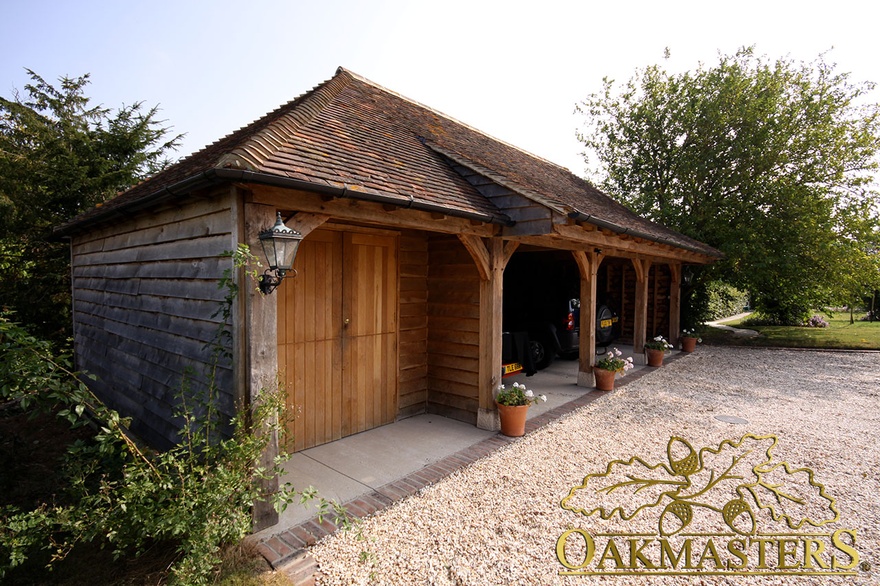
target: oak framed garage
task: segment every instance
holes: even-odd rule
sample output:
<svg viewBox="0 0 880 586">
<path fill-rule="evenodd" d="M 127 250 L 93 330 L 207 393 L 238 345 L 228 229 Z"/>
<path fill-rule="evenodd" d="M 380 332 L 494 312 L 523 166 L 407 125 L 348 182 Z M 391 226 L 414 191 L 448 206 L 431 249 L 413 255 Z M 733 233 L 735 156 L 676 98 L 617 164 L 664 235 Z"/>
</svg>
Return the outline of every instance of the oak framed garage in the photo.
<svg viewBox="0 0 880 586">
<path fill-rule="evenodd" d="M 93 391 L 133 420 L 133 430 L 159 448 L 177 440 L 171 397 L 185 373 L 206 364 L 204 346 L 217 326 L 216 308 L 223 296 L 216 286 L 231 265 L 225 253 L 243 242 L 259 251 L 258 232 L 272 225 L 277 213 L 305 236 L 295 266 L 298 277 L 286 279 L 274 294 L 265 296 L 248 285 L 233 312 L 231 359 L 219 372 L 221 412 L 230 415 L 282 371 L 291 406 L 300 416 L 294 430 L 300 448 L 329 441 L 417 413 L 433 412 L 497 430 L 493 393 L 500 381 L 504 267 L 518 250 L 554 250 L 570 254 L 580 275 L 579 294 L 583 308 L 593 308 L 601 291 L 618 294 L 624 334 L 640 353 L 647 336 L 662 333 L 674 341 L 678 336 L 682 266 L 708 263 L 721 256 L 717 250 L 637 216 L 567 170 L 503 142 L 341 68 L 332 79 L 56 230 L 71 241 L 75 349 L 79 368 L 98 374 Z M 596 313 L 582 310 L 578 384 L 591 387 Z"/>
</svg>

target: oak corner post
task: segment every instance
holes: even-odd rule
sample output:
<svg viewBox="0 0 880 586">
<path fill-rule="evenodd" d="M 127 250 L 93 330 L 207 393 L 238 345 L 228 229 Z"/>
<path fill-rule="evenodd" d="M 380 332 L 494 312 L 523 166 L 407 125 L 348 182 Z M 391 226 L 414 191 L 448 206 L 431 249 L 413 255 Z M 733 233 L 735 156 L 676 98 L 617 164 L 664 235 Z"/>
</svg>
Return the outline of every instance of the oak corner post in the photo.
<svg viewBox="0 0 880 586">
<path fill-rule="evenodd" d="M 669 321 L 669 342 L 676 345 L 680 336 L 681 306 L 681 283 L 682 267 L 681 263 L 669 263 L 670 272 Z"/>
<path fill-rule="evenodd" d="M 248 285 L 241 288 L 245 297 L 244 336 L 246 363 L 246 398 L 248 405 L 253 405 L 260 397 L 261 390 L 276 383 L 278 367 L 277 340 L 277 295 L 263 295 L 254 287 Z M 246 203 L 244 207 L 244 220 L 245 240 L 252 251 L 257 255 L 261 249 L 258 237 L 259 232 L 275 223 L 275 207 Z M 254 530 L 258 531 L 278 523 L 279 516 L 270 502 L 258 500 L 254 509 Z M 254 429 L 254 433 L 270 433 L 268 444 L 259 464 L 267 469 L 271 469 L 279 452 L 278 435 L 274 430 Z M 262 491 L 267 495 L 277 493 L 280 479 L 274 477 L 262 483 Z"/>
</svg>

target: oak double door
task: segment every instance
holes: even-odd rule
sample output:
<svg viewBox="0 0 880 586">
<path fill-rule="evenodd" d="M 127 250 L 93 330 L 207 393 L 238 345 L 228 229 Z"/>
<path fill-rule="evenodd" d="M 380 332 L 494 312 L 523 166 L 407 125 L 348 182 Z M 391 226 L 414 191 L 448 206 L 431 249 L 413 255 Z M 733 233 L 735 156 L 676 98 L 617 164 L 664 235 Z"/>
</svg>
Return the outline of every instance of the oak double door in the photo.
<svg viewBox="0 0 880 586">
<path fill-rule="evenodd" d="M 298 276 L 286 279 L 276 291 L 282 293 L 278 300 L 278 352 L 280 373 L 286 389 L 290 420 L 287 427 L 293 434 L 293 449 L 299 450 L 328 442 L 394 421 L 397 411 L 398 347 L 398 238 L 394 235 L 316 229 L 301 242 L 294 267 Z"/>
</svg>

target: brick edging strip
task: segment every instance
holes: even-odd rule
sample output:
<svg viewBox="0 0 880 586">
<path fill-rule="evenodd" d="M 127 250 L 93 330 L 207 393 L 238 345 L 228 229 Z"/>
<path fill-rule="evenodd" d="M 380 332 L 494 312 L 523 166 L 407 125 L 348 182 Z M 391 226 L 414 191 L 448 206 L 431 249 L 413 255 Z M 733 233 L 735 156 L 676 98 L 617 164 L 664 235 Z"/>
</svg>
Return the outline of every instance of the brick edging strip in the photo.
<svg viewBox="0 0 880 586">
<path fill-rule="evenodd" d="M 517 440 L 498 433 L 485 439 L 350 501 L 343 505 L 350 516 L 358 520 L 372 515 L 467 466 L 503 447 Z M 256 543 L 257 550 L 273 568 L 286 574 L 298 586 L 309 586 L 315 584 L 314 575 L 318 568 L 317 562 L 311 555 L 307 548 L 337 531 L 340 527 L 325 517 L 322 521 L 316 516 L 300 524 L 263 539 Z M 603 391 L 589 390 L 582 395 L 527 421 L 525 430 L 527 435 L 557 420 L 606 395 Z M 641 378 L 656 369 L 648 367 L 615 380 L 615 387 L 621 387 Z M 680 352 L 664 358 L 664 364 L 683 358 L 687 353 Z"/>
</svg>

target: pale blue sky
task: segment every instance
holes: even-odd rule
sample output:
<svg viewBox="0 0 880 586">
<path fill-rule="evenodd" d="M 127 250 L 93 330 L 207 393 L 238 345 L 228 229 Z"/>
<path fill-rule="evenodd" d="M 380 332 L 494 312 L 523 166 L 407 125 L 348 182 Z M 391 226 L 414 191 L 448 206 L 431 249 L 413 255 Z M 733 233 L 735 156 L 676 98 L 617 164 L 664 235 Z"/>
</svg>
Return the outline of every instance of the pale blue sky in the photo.
<svg viewBox="0 0 880 586">
<path fill-rule="evenodd" d="M 580 121 L 573 113 L 575 103 L 600 88 L 603 75 L 624 81 L 639 67 L 661 62 L 665 46 L 672 50 L 671 70 L 684 70 L 715 61 L 719 51 L 728 55 L 741 46 L 756 44 L 758 53 L 809 62 L 833 46 L 829 59 L 858 81 L 880 81 L 880 2 L 843 0 L 820 4 L 771 0 L 731 2 L 693 1 L 481 1 L 357 0 L 271 1 L 0 0 L 0 96 L 9 97 L 28 81 L 23 68 L 30 68 L 52 82 L 62 75 L 92 74 L 88 95 L 109 108 L 138 101 L 161 105 L 161 115 L 178 132 L 188 133 L 179 154 L 188 154 L 253 120 L 331 77 L 340 65 L 510 143 L 583 174 L 584 167 L 574 135 Z"/>
</svg>

